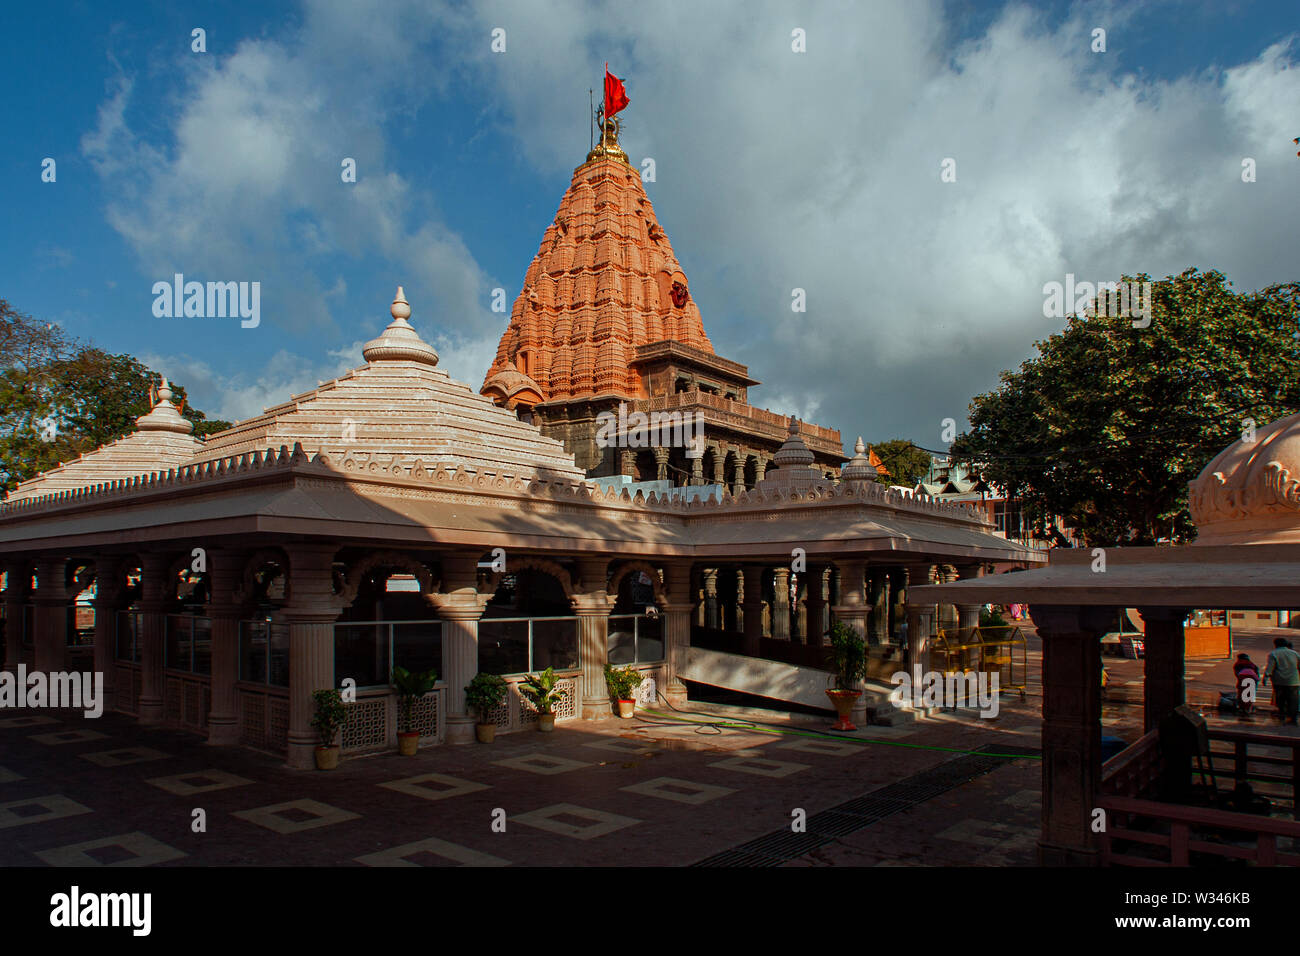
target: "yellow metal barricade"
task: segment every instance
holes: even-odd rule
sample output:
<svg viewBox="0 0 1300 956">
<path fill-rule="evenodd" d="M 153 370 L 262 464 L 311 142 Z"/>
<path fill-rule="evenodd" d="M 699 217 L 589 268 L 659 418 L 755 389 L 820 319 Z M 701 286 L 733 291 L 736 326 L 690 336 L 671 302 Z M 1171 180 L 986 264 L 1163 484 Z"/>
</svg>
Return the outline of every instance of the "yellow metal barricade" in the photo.
<svg viewBox="0 0 1300 956">
<path fill-rule="evenodd" d="M 947 674 L 959 672 L 982 672 L 999 674 L 999 690 L 1017 690 L 1023 700 L 1026 695 L 1028 666 L 1026 639 L 1019 625 L 1006 625 L 955 629 L 947 631 L 941 628 L 931 643 L 931 666 Z"/>
</svg>

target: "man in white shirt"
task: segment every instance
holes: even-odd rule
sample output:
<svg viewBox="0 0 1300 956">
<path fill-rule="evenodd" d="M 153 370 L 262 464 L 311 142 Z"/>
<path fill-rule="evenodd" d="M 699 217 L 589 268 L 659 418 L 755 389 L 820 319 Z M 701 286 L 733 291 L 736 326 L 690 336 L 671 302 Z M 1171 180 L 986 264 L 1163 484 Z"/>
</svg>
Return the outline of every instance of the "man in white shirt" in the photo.
<svg viewBox="0 0 1300 956">
<path fill-rule="evenodd" d="M 1285 720 L 1291 724 L 1297 724 L 1297 716 L 1300 711 L 1300 656 L 1288 644 L 1285 638 L 1274 638 L 1274 651 L 1269 654 L 1261 685 L 1266 685 L 1271 677 L 1274 682 L 1274 691 L 1277 706 Z"/>
</svg>

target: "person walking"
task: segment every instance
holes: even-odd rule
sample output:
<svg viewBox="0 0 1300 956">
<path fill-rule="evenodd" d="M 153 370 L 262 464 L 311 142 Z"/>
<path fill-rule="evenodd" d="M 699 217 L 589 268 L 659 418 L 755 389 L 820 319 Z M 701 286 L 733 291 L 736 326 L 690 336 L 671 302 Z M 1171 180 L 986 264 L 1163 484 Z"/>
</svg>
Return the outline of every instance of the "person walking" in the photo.
<svg viewBox="0 0 1300 956">
<path fill-rule="evenodd" d="M 1239 653 L 1233 667 L 1236 683 L 1238 713 L 1243 716 L 1248 716 L 1252 713 L 1260 676 L 1257 666 L 1246 653 Z M 1247 686 L 1247 681 L 1252 682 L 1252 692 L 1248 701 L 1244 696 L 1244 691 Z"/>
<path fill-rule="evenodd" d="M 1262 683 L 1267 684 L 1271 677 L 1274 683 L 1274 696 L 1283 720 L 1290 724 L 1297 724 L 1297 716 L 1300 712 L 1300 656 L 1290 646 L 1285 638 L 1279 637 L 1274 639 L 1274 650 L 1269 654 Z"/>
</svg>

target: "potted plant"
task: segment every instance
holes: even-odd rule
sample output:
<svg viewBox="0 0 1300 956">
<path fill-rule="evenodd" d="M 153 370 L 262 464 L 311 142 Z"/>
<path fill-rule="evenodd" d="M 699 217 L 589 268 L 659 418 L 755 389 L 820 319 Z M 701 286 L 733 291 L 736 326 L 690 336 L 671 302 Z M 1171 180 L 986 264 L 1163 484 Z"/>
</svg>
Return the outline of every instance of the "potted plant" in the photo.
<svg viewBox="0 0 1300 956">
<path fill-rule="evenodd" d="M 481 743 L 493 743 L 496 725 L 488 720 L 491 712 L 504 701 L 507 691 L 506 681 L 498 675 L 479 672 L 465 688 L 467 707 L 476 713 L 479 719 L 475 726 L 477 740 Z"/>
<path fill-rule="evenodd" d="M 538 730 L 542 732 L 550 732 L 554 730 L 555 722 L 554 708 L 564 696 L 558 687 L 559 679 L 555 674 L 552 667 L 548 667 L 545 671 L 527 676 L 519 686 L 519 691 L 538 710 Z"/>
<path fill-rule="evenodd" d="M 437 674 L 434 668 L 422 673 L 412 672 L 397 664 L 392 671 L 391 681 L 397 696 L 399 719 L 398 743 L 400 755 L 414 756 L 418 752 L 419 731 L 412 729 L 413 709 L 416 701 L 432 690 L 437 681 Z"/>
<path fill-rule="evenodd" d="M 347 710 L 338 689 L 323 689 L 314 692 L 312 696 L 315 707 L 315 712 L 310 724 L 318 733 L 320 744 L 314 751 L 317 770 L 333 770 L 338 766 L 340 747 L 334 743 L 339 730 L 347 720 Z"/>
<path fill-rule="evenodd" d="M 849 718 L 853 708 L 862 692 L 857 689 L 857 683 L 867 675 L 867 651 L 865 642 L 855 629 L 844 623 L 836 621 L 829 630 L 830 644 L 828 652 L 829 660 L 835 675 L 835 687 L 826 691 L 837 713 L 839 719 L 832 729 L 843 731 L 852 731 L 857 729 Z"/>
<path fill-rule="evenodd" d="M 614 668 L 606 663 L 605 672 L 607 684 L 617 702 L 619 718 L 630 718 L 634 716 L 635 706 L 635 701 L 632 695 L 636 687 L 642 682 L 643 676 L 641 672 L 630 666 L 621 668 Z"/>
</svg>

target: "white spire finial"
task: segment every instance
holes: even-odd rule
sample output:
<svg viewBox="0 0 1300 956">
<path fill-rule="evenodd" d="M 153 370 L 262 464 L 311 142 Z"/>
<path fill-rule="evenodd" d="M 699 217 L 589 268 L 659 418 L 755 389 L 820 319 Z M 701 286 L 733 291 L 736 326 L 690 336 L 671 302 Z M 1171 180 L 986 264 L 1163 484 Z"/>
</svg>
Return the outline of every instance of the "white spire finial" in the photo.
<svg viewBox="0 0 1300 956">
<path fill-rule="evenodd" d="M 410 306 L 405 297 L 403 287 L 399 286 L 392 304 L 390 312 L 394 319 L 402 321 L 409 319 L 411 312 Z"/>
<path fill-rule="evenodd" d="M 858 436 L 854 449 L 856 454 L 865 454 L 866 448 L 862 436 Z"/>
</svg>

